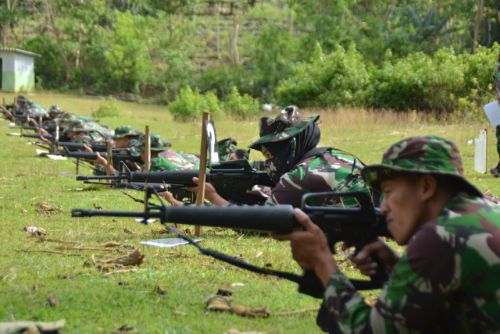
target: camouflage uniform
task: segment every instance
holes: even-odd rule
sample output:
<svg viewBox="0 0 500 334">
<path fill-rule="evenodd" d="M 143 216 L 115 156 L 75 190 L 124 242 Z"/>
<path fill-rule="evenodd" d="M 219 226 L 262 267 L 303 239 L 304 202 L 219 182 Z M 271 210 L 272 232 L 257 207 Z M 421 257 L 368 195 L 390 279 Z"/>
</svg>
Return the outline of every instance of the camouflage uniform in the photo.
<svg viewBox="0 0 500 334">
<path fill-rule="evenodd" d="M 220 161 L 227 161 L 237 159 L 244 159 L 248 160 L 249 150 L 238 149 L 236 140 L 232 138 L 226 138 L 217 142 L 217 149 L 219 156 Z"/>
<path fill-rule="evenodd" d="M 199 159 L 196 155 L 192 154 L 177 152 L 173 150 L 167 150 L 160 152 L 158 157 L 154 158 L 151 163 L 150 171 L 159 171 L 168 170 L 166 171 L 180 170 L 199 169 Z"/>
<path fill-rule="evenodd" d="M 454 180 L 454 184 L 460 185 L 464 192 L 454 194 L 435 220 L 424 224 L 415 232 L 408 244 L 406 251 L 394 268 L 389 280 L 373 307 L 366 303 L 363 296 L 357 292 L 342 272 L 333 274 L 324 295 L 324 305 L 326 312 L 319 315 L 317 323 L 325 329 L 325 323 L 338 322 L 341 331 L 348 333 L 407 333 L 412 332 L 435 333 L 491 333 L 500 331 L 500 208 L 484 200 L 479 190 L 463 178 L 461 158 L 455 145 L 447 140 L 432 136 L 409 138 L 395 144 L 385 153 L 381 164 L 366 166 L 362 173 L 367 182 L 377 190 L 381 175 L 395 171 L 422 174 L 446 175 Z"/>
<path fill-rule="evenodd" d="M 333 148 L 315 149 L 316 144 L 319 140 L 319 129 L 315 123 L 319 118 L 318 114 L 303 120 L 296 107 L 291 106 L 286 108 L 274 119 L 265 117 L 261 119 L 260 131 L 261 137 L 249 147 L 258 150 L 262 150 L 262 146 L 271 147 L 277 143 L 282 143 L 283 147 L 291 146 L 295 147 L 290 151 L 294 162 L 283 168 L 282 172 L 278 172 L 279 180 L 271 192 L 271 196 L 266 200 L 266 205 L 289 204 L 300 208 L 303 194 L 314 192 L 322 192 L 333 191 L 338 192 L 361 191 L 369 192 L 361 175 L 364 164 L 352 154 Z M 306 149 L 300 150 L 299 136 L 308 131 L 313 134 L 317 130 L 317 141 L 311 140 Z M 347 201 L 347 205 L 354 204 Z M 271 163 L 271 173 L 273 168 Z"/>
</svg>

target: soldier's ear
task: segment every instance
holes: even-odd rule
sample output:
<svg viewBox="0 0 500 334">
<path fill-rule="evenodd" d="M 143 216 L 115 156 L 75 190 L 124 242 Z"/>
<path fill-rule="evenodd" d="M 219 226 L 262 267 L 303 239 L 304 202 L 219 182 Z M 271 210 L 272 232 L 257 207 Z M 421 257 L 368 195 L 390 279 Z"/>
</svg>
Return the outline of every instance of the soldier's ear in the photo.
<svg viewBox="0 0 500 334">
<path fill-rule="evenodd" d="M 424 175 L 419 178 L 418 183 L 419 190 L 421 197 L 423 200 L 427 200 L 431 198 L 437 193 L 438 187 L 438 183 L 436 179 L 436 178 L 431 175 Z"/>
</svg>

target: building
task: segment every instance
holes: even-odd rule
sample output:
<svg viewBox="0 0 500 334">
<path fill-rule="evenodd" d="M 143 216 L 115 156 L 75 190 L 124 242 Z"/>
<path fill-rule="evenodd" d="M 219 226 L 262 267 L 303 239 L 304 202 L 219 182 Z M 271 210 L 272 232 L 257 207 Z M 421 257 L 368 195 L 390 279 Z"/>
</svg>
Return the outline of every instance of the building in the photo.
<svg viewBox="0 0 500 334">
<path fill-rule="evenodd" d="M 14 48 L 0 48 L 0 91 L 15 92 L 23 91 L 24 92 L 30 91 L 34 89 L 35 82 L 34 65 L 34 58 L 38 56 L 38 54 Z"/>
</svg>

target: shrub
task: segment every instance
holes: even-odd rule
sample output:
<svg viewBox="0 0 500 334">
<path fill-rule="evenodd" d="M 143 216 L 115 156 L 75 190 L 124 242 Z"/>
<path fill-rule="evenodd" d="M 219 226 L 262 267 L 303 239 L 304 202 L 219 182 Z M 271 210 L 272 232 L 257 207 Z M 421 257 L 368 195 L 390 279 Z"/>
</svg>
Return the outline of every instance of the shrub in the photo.
<svg viewBox="0 0 500 334">
<path fill-rule="evenodd" d="M 116 100 L 111 97 L 110 97 L 101 103 L 98 109 L 92 112 L 92 117 L 98 118 L 109 117 L 120 117 L 122 113 L 118 106 L 116 102 Z"/>
<path fill-rule="evenodd" d="M 200 118 L 203 112 L 209 112 L 213 115 L 219 114 L 221 110 L 217 96 L 212 91 L 205 94 L 201 94 L 197 91 L 193 91 L 188 85 L 188 87 L 181 89 L 179 95 L 173 102 L 167 105 L 175 120 L 188 121 Z"/>
<path fill-rule="evenodd" d="M 349 48 L 347 51 L 338 45 L 335 51 L 329 54 L 324 54 L 321 47 L 317 46 L 315 51 L 310 61 L 301 63 L 293 68 L 291 76 L 280 84 L 277 88 L 277 95 L 280 103 L 284 105 L 293 104 L 304 106 L 336 107 L 343 106 L 358 106 L 363 104 L 363 95 L 369 79 L 368 71 L 362 56 L 354 47 Z"/>
<path fill-rule="evenodd" d="M 233 87 L 231 91 L 223 105 L 223 108 L 226 113 L 237 118 L 245 119 L 260 112 L 260 105 L 257 99 L 255 99 L 249 95 L 245 94 L 241 95 L 236 87 Z"/>
</svg>

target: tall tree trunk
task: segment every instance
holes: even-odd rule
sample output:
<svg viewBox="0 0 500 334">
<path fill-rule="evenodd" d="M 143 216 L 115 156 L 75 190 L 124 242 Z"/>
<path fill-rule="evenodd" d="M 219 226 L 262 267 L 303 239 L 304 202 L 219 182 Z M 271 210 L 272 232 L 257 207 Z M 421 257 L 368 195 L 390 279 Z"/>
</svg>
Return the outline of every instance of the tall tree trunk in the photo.
<svg viewBox="0 0 500 334">
<path fill-rule="evenodd" d="M 475 53 L 477 46 L 478 43 L 480 26 L 482 13 L 483 12 L 484 0 L 477 0 L 477 10 L 474 23 L 473 35 L 472 46 L 472 53 Z"/>
<path fill-rule="evenodd" d="M 240 20 L 239 15 L 237 12 L 234 17 L 233 32 L 232 31 L 231 42 L 231 51 L 232 63 L 236 65 L 240 64 L 239 63 L 239 58 L 238 43 L 237 45 L 239 32 L 240 24 Z"/>
<path fill-rule="evenodd" d="M 62 45 L 64 41 L 63 37 L 60 31 L 57 27 L 55 23 L 54 14 L 54 10 L 51 4 L 51 0 L 45 0 L 45 4 L 47 9 L 47 25 L 48 29 L 52 32 L 56 40 L 58 45 Z M 65 71 L 65 83 L 68 83 L 71 79 L 71 73 L 73 68 L 72 64 L 67 56 L 64 52 L 62 48 L 58 48 L 58 52 L 64 65 Z"/>
</svg>

